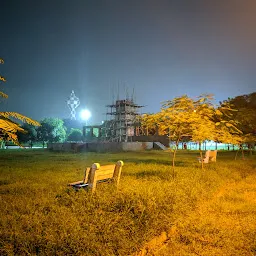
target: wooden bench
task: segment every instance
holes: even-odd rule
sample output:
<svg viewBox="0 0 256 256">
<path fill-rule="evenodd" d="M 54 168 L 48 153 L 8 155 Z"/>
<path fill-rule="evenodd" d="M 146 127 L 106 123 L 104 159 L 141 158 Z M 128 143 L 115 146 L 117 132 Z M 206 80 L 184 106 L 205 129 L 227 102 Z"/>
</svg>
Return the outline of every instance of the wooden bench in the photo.
<svg viewBox="0 0 256 256">
<path fill-rule="evenodd" d="M 217 152 L 217 150 L 212 150 L 214 151 L 208 150 L 207 150 L 205 154 L 205 158 L 204 156 L 203 161 L 205 163 L 209 163 L 209 161 L 212 162 L 216 162 Z M 200 157 L 198 158 L 199 162 L 201 162 L 201 158 Z"/>
<path fill-rule="evenodd" d="M 124 165 L 123 161 L 119 160 L 116 164 L 110 165 L 100 166 L 100 164 L 98 163 L 93 163 L 91 167 L 86 169 L 83 181 L 79 181 L 68 184 L 70 186 L 71 186 L 76 189 L 85 188 L 90 190 L 95 193 L 97 183 L 109 181 L 111 181 L 116 185 L 114 186 L 118 187 L 120 179 L 122 168 L 123 164 Z"/>
</svg>

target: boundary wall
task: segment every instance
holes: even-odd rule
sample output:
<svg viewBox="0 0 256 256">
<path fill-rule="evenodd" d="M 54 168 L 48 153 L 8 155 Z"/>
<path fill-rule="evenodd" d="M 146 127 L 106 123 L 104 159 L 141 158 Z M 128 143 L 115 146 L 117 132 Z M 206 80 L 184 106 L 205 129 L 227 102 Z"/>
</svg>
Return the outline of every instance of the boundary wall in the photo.
<svg viewBox="0 0 256 256">
<path fill-rule="evenodd" d="M 87 143 L 48 143 L 46 147 L 50 150 L 56 151 L 73 152 L 109 152 L 136 151 L 140 151 L 153 149 L 153 142 L 96 142 L 91 142 Z"/>
</svg>

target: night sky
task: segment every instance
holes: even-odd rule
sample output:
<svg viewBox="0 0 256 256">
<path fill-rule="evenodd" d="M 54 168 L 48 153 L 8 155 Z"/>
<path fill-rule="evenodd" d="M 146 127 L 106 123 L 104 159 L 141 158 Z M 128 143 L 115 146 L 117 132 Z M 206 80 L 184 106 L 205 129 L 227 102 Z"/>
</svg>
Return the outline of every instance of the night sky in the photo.
<svg viewBox="0 0 256 256">
<path fill-rule="evenodd" d="M 7 83 L 1 85 L 0 89 L 9 95 L 9 99 L 1 102 L 1 110 L 6 111 L 15 111 L 38 120 L 47 117 L 69 118 L 69 110 L 65 102 L 73 89 L 82 103 L 77 111 L 87 107 L 93 114 L 89 124 L 97 124 L 105 119 L 106 105 L 112 103 L 117 97 L 121 99 L 131 95 L 134 88 L 134 97 L 137 103 L 145 106 L 141 112 L 159 112 L 161 102 L 185 94 L 194 97 L 204 93 L 214 93 L 217 102 L 231 97 L 256 91 L 256 0 L 153 0 L 107 0 L 103 1 L 93 0 L 0 0 L 0 57 L 4 58 L 5 64 L 0 66 L 0 74 L 6 77 Z"/>
</svg>

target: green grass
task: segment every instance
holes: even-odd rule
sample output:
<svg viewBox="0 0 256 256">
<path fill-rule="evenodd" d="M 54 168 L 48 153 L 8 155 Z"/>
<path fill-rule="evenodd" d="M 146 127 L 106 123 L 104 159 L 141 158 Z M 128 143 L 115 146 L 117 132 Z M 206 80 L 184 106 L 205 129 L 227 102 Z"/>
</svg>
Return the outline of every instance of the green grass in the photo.
<svg viewBox="0 0 256 256">
<path fill-rule="evenodd" d="M 138 251 L 150 240 L 164 231 L 168 232 L 171 228 L 176 227 L 176 234 L 173 239 L 169 239 L 165 247 L 158 250 L 153 248 L 151 253 L 155 255 L 253 255 L 256 251 L 256 220 L 255 216 L 256 210 L 256 159 L 255 155 L 247 156 L 245 160 L 234 161 L 235 152 L 218 152 L 217 163 L 208 164 L 203 171 L 196 159 L 198 152 L 178 152 L 176 166 L 176 176 L 173 180 L 170 155 L 166 152 L 158 151 L 133 152 L 111 154 L 103 153 L 82 153 L 78 154 L 49 152 L 44 150 L 0 150 L 0 255 L 129 255 Z M 83 190 L 76 192 L 71 189 L 67 188 L 67 184 L 82 179 L 85 167 L 90 166 L 94 162 L 98 162 L 103 165 L 109 163 L 114 163 L 118 160 L 123 160 L 125 164 L 121 176 L 120 187 L 117 192 L 111 184 L 99 184 L 95 196 Z"/>
</svg>

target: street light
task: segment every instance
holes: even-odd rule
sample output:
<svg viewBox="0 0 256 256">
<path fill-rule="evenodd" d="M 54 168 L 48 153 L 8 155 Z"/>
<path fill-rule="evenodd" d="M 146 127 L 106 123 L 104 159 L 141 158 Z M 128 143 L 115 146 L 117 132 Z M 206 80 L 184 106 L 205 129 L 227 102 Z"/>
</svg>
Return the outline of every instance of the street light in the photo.
<svg viewBox="0 0 256 256">
<path fill-rule="evenodd" d="M 91 116 L 91 112 L 89 110 L 85 109 L 81 111 L 80 114 L 81 119 L 85 121 L 85 125 L 87 125 L 87 122 Z"/>
<path fill-rule="evenodd" d="M 80 116 L 81 118 L 85 123 L 84 131 L 83 133 L 86 138 L 87 135 L 87 130 L 86 125 L 87 127 L 87 122 L 91 116 L 91 112 L 89 111 L 90 110 L 84 109 L 80 112 Z"/>
</svg>

